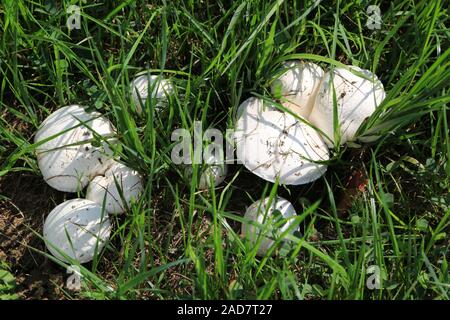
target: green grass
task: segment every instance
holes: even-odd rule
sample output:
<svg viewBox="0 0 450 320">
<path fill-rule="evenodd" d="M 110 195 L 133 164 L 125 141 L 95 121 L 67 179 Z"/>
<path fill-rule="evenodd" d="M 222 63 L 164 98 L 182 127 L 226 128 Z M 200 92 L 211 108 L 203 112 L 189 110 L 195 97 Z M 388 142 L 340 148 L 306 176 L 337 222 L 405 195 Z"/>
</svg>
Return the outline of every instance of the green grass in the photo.
<svg viewBox="0 0 450 320">
<path fill-rule="evenodd" d="M 5 262 L 0 262 L 0 300 L 6 300 L 17 299 L 18 295 L 14 294 L 14 291 L 16 287 L 15 279 L 13 275 L 11 273 L 8 266 Z"/>
<path fill-rule="evenodd" d="M 81 30 L 67 31 L 65 7 L 78 1 L 49 1 L 1 0 L 0 5 L 0 180 L 16 172 L 40 174 L 34 153 L 33 135 L 42 120 L 58 107 L 69 104 L 87 105 L 105 114 L 116 126 L 119 140 L 116 151 L 127 164 L 145 175 L 145 195 L 123 216 L 114 218 L 114 232 L 106 249 L 95 262 L 81 269 L 85 280 L 81 293 L 66 293 L 70 297 L 107 298 L 182 298 L 205 299 L 240 298 L 275 299 L 448 299 L 450 292 L 448 263 L 450 222 L 450 146 L 448 125 L 450 94 L 450 20 L 446 1 L 397 0 L 390 2 L 356 0 L 350 1 L 243 1 L 151 1 L 148 5 L 138 1 L 95 1 L 82 5 Z M 274 185 L 259 179 L 239 165 L 233 165 L 224 184 L 209 192 L 198 192 L 196 181 L 187 180 L 182 169 L 170 162 L 171 132 L 177 128 L 193 129 L 194 120 L 201 120 L 204 128 L 232 129 L 234 116 L 239 103 L 253 94 L 271 99 L 268 89 L 282 62 L 290 59 L 312 60 L 326 68 L 351 64 L 374 71 L 384 84 L 388 96 L 378 110 L 359 130 L 368 142 L 336 148 L 324 178 L 312 184 L 293 188 Z M 297 209 L 301 235 L 292 236 L 293 248 L 261 258 L 256 257 L 256 250 L 240 237 L 239 228 L 246 206 L 266 195 L 274 196 L 277 192 L 290 200 Z M 146 68 L 170 77 L 177 87 L 177 94 L 170 102 L 167 112 L 156 112 L 147 106 L 139 117 L 132 102 L 129 83 L 135 74 Z M 350 203 L 346 214 L 341 214 L 338 204 L 355 169 L 368 177 L 367 188 Z M 381 30 L 372 31 L 365 27 L 367 5 L 380 4 L 382 23 Z M 381 270 L 381 289 L 371 291 L 366 285 L 368 268 L 375 265 Z"/>
</svg>

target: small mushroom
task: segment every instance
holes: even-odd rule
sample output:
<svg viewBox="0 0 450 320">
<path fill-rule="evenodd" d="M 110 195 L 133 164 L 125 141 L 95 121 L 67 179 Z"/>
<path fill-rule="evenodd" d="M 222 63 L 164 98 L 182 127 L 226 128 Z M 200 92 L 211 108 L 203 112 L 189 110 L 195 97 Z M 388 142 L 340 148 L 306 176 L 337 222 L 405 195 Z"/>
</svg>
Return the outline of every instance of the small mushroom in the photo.
<svg viewBox="0 0 450 320">
<path fill-rule="evenodd" d="M 252 204 L 246 211 L 244 217 L 247 222 L 243 222 L 241 229 L 242 236 L 249 240 L 251 244 L 256 244 L 260 236 L 261 238 L 257 253 L 260 256 L 264 256 L 283 233 L 289 229 L 289 234 L 293 234 L 297 228 L 292 227 L 296 213 L 292 204 L 284 198 L 278 197 L 274 197 L 269 207 L 270 198 L 268 197 Z"/>
<path fill-rule="evenodd" d="M 198 187 L 201 190 L 205 190 L 211 188 L 211 182 L 213 182 L 214 187 L 218 186 L 224 181 L 227 174 L 227 165 L 218 157 L 212 154 L 202 166 Z M 193 174 L 193 169 L 192 165 L 188 165 L 185 169 L 186 178 L 191 179 Z"/>
<path fill-rule="evenodd" d="M 327 168 L 326 164 L 320 163 L 329 159 L 328 148 L 318 133 L 311 127 L 288 113 L 282 112 L 270 105 L 265 105 L 263 99 L 249 98 L 241 104 L 238 110 L 238 116 L 235 135 L 238 159 L 245 167 L 258 176 L 273 183 L 279 178 L 279 183 L 287 185 L 297 185 L 309 183 L 317 179 L 323 175 Z"/>
<path fill-rule="evenodd" d="M 151 75 L 148 71 L 143 74 L 138 76 L 131 82 L 131 86 L 132 96 L 137 109 L 138 113 L 142 113 L 142 109 L 141 105 L 144 106 L 148 97 L 149 91 L 151 92 L 151 99 L 154 100 L 154 104 L 156 109 L 161 109 L 167 105 L 169 97 L 174 93 L 174 88 L 172 83 L 170 80 L 162 78 L 160 75 Z"/>
<path fill-rule="evenodd" d="M 35 143 L 44 142 L 36 148 L 38 164 L 45 181 L 52 187 L 60 191 L 69 192 L 75 192 L 84 188 L 92 177 L 103 173 L 106 169 L 106 164 L 112 156 L 112 152 L 109 148 L 106 141 L 101 141 L 100 146 L 92 142 L 97 134 L 105 139 L 114 135 L 114 130 L 111 123 L 97 112 L 86 112 L 84 108 L 78 105 L 71 105 L 60 108 L 45 119 L 35 137 Z"/>
<path fill-rule="evenodd" d="M 227 167 L 225 163 L 219 162 L 217 158 L 213 156 L 211 156 L 206 163 L 204 168 L 201 174 L 199 182 L 199 189 L 208 189 L 211 187 L 211 183 L 213 181 L 214 187 L 220 185 L 225 179 L 227 172 Z"/>
<path fill-rule="evenodd" d="M 95 177 L 90 183 L 87 190 L 86 198 L 102 206 L 105 200 L 105 210 L 110 214 L 120 214 L 125 212 L 125 208 L 129 206 L 133 200 L 138 200 L 143 190 L 142 179 L 141 175 L 136 171 L 123 164 L 114 161 L 111 166 L 106 171 L 104 175 Z"/>
<path fill-rule="evenodd" d="M 320 66 L 311 62 L 295 61 L 290 61 L 285 63 L 286 71 L 271 84 L 271 91 L 275 98 L 280 99 L 284 107 L 291 110 L 294 113 L 306 119 L 308 118 L 314 105 L 315 100 L 324 72 Z"/>
<path fill-rule="evenodd" d="M 358 129 L 366 118 L 370 117 L 377 107 L 385 99 L 385 92 L 382 84 L 374 74 L 369 71 L 353 66 L 349 68 L 366 75 L 367 79 L 355 74 L 349 70 L 342 68 L 335 68 L 333 73 L 327 72 L 325 75 L 317 96 L 314 107 L 309 118 L 310 122 L 325 133 L 329 139 L 324 138 L 329 146 L 333 146 L 335 141 L 334 132 L 334 123 L 333 118 L 334 102 L 333 85 L 337 104 L 337 110 L 339 127 L 340 143 L 342 144 L 356 139 L 356 134 Z"/>
<path fill-rule="evenodd" d="M 83 263 L 91 261 L 94 257 L 96 253 L 100 252 L 109 238 L 111 230 L 111 225 L 107 213 L 102 210 L 101 206 L 89 200 L 82 199 L 77 199 L 67 200 L 53 209 L 45 220 L 43 231 L 46 245 L 51 254 L 62 261 L 69 262 L 64 255 Z"/>
</svg>

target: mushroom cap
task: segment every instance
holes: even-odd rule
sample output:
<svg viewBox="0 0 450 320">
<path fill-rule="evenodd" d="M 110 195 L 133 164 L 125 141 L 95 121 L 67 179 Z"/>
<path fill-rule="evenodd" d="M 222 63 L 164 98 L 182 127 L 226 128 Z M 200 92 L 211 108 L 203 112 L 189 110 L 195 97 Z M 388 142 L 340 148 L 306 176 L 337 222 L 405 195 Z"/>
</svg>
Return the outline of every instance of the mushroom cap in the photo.
<svg viewBox="0 0 450 320">
<path fill-rule="evenodd" d="M 101 206 L 89 200 L 79 198 L 66 201 L 60 204 L 51 211 L 45 221 L 43 230 L 44 238 L 47 247 L 51 254 L 57 258 L 65 262 L 70 262 L 60 254 L 61 250 L 66 255 L 82 263 L 88 262 L 92 260 L 96 252 L 100 252 L 109 238 L 111 230 L 111 227 L 107 212 L 102 212 Z"/>
<path fill-rule="evenodd" d="M 228 171 L 227 165 L 216 156 L 212 154 L 202 166 L 202 170 L 200 174 L 200 180 L 199 178 L 198 188 L 201 190 L 205 190 L 211 188 L 211 181 L 215 182 L 214 183 L 214 187 L 218 186 L 224 181 Z M 193 173 L 193 169 L 192 165 L 187 165 L 185 168 L 185 177 L 191 180 Z"/>
<path fill-rule="evenodd" d="M 148 97 L 149 89 L 152 93 L 151 98 L 155 100 L 155 108 L 160 109 L 166 105 L 168 101 L 169 96 L 174 93 L 174 88 L 172 83 L 170 80 L 162 78 L 160 75 L 151 75 L 148 71 L 146 73 L 136 77 L 130 84 L 132 93 L 132 97 L 139 113 L 142 111 L 141 104 L 144 106 Z"/>
<path fill-rule="evenodd" d="M 210 156 L 205 165 L 200 177 L 199 184 L 199 189 L 209 189 L 211 186 L 211 181 L 214 181 L 214 187 L 220 185 L 225 179 L 227 172 L 227 165 L 219 160 L 216 156 Z"/>
<path fill-rule="evenodd" d="M 56 135 L 56 137 L 44 143 L 36 148 L 38 164 L 45 181 L 52 187 L 60 191 L 69 192 L 75 192 L 85 187 L 93 176 L 104 173 L 106 169 L 106 164 L 112 156 L 112 152 L 105 141 L 102 141 L 100 146 L 93 146 L 90 142 L 82 143 L 85 141 L 93 139 L 94 135 L 93 131 L 97 134 L 104 137 L 112 136 L 115 130 L 109 120 L 103 117 L 97 112 L 86 112 L 83 107 L 76 105 L 71 105 L 60 108 L 45 119 L 35 137 L 35 144 Z M 86 126 L 80 123 L 86 123 Z"/>
<path fill-rule="evenodd" d="M 321 177 L 327 169 L 326 164 L 316 162 L 329 160 L 328 148 L 321 137 L 313 128 L 289 114 L 280 111 L 269 105 L 265 106 L 262 99 L 250 98 L 243 102 L 238 110 L 239 117 L 237 121 L 235 135 L 237 150 L 237 158 L 248 169 L 258 176 L 270 182 L 275 182 L 279 176 L 279 184 L 296 185 L 309 183 Z"/>
<path fill-rule="evenodd" d="M 294 219 L 288 219 L 296 216 L 295 210 L 292 204 L 286 199 L 279 197 L 273 198 L 269 208 L 268 208 L 270 197 L 254 202 L 245 212 L 244 218 L 250 222 L 255 222 L 261 225 L 261 227 L 244 222 L 241 227 L 241 232 L 244 237 L 250 240 L 252 244 L 255 244 L 259 236 L 261 236 L 261 241 L 257 251 L 258 256 L 264 256 L 273 245 L 278 237 L 292 226 Z M 286 219 L 285 223 L 282 223 L 281 227 L 275 228 L 278 223 L 282 222 L 281 219 Z M 277 216 L 273 214 L 276 209 L 281 215 Z M 292 234 L 297 230 L 293 228 L 289 233 Z"/>
<path fill-rule="evenodd" d="M 281 99 L 283 106 L 300 116 L 307 119 L 314 105 L 316 95 L 319 89 L 324 72 L 320 66 L 311 62 L 297 61 L 289 61 L 284 64 L 286 71 L 278 78 L 272 82 L 271 89 L 272 94 L 277 98 Z"/>
<path fill-rule="evenodd" d="M 356 139 L 355 134 L 365 119 L 372 115 L 376 108 L 385 99 L 385 93 L 383 85 L 374 74 L 369 71 L 353 66 L 349 67 L 362 73 L 372 80 L 369 80 L 359 76 L 344 68 L 334 68 L 333 79 L 330 72 L 326 73 L 316 98 L 315 105 L 308 120 L 325 133 L 331 140 L 324 138 L 329 147 L 334 145 L 333 106 L 333 84 L 335 89 L 337 104 L 338 119 L 340 126 L 340 140 L 341 144 Z"/>
<path fill-rule="evenodd" d="M 104 175 L 95 177 L 89 184 L 86 195 L 86 199 L 90 200 L 102 206 L 105 198 L 105 210 L 110 214 L 120 214 L 125 212 L 125 208 L 129 206 L 133 200 L 138 200 L 143 190 L 142 178 L 139 173 L 123 164 L 114 161 L 109 168 L 105 171 Z M 120 189 L 118 189 L 116 183 L 119 185 Z M 126 207 L 123 202 L 124 200 L 126 204 Z M 121 193 L 123 197 L 122 200 Z"/>
<path fill-rule="evenodd" d="M 206 169 L 203 171 L 200 177 L 199 185 L 199 189 L 209 189 L 211 186 L 211 178 L 214 182 L 214 186 L 217 186 L 221 184 L 225 179 L 227 172 L 227 166 L 224 164 L 210 164 L 212 165 L 207 165 Z"/>
</svg>

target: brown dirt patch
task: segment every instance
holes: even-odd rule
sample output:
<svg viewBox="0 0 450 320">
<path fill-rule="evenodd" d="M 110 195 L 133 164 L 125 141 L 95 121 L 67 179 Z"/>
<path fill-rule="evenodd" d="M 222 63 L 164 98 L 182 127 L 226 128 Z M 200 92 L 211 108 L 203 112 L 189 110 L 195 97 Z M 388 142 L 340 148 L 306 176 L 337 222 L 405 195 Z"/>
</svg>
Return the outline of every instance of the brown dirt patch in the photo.
<svg viewBox="0 0 450 320">
<path fill-rule="evenodd" d="M 44 244 L 36 233 L 41 234 L 44 219 L 46 215 L 57 203 L 62 201 L 63 195 L 47 186 L 41 177 L 28 173 L 14 173 L 0 179 L 0 194 L 7 198 L 0 201 L 0 259 L 7 262 L 16 278 L 18 289 L 18 295 L 23 299 L 59 299 L 64 297 L 59 287 L 63 284 L 64 272 L 45 257 L 34 249 L 45 250 Z"/>
</svg>

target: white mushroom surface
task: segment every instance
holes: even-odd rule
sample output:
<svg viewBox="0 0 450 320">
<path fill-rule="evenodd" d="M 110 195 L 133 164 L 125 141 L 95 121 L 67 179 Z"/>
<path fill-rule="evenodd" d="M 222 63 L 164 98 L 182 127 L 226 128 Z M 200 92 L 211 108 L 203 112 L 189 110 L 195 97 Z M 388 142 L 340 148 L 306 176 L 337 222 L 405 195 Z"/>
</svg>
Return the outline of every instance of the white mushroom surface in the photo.
<svg viewBox="0 0 450 320">
<path fill-rule="evenodd" d="M 198 188 L 201 190 L 205 190 L 211 188 L 211 182 L 213 182 L 213 186 L 215 187 L 219 185 L 224 181 L 227 174 L 228 169 L 226 164 L 216 156 L 212 155 L 202 164 L 201 171 L 198 173 L 200 177 L 199 179 Z M 192 179 L 193 173 L 193 169 L 192 165 L 187 165 L 185 168 L 185 177 L 188 179 Z"/>
<path fill-rule="evenodd" d="M 385 92 L 382 84 L 374 74 L 369 71 L 351 65 L 350 68 L 365 75 L 368 79 L 359 76 L 344 68 L 335 68 L 333 73 L 327 72 L 325 75 L 316 98 L 314 107 L 309 118 L 310 122 L 325 133 L 329 139 L 323 137 L 329 146 L 333 146 L 335 141 L 334 132 L 333 111 L 334 107 L 333 98 L 333 85 L 335 93 L 339 126 L 340 143 L 343 144 L 349 141 L 355 140 L 357 131 L 365 119 L 372 115 L 376 108 L 385 99 Z"/>
<path fill-rule="evenodd" d="M 199 189 L 209 189 L 211 186 L 211 182 L 213 182 L 214 187 L 220 185 L 225 179 L 227 172 L 227 167 L 225 163 L 221 163 L 217 157 L 211 156 L 208 160 L 204 165 L 204 168 L 201 174 L 199 182 Z"/>
<path fill-rule="evenodd" d="M 278 197 L 274 197 L 269 207 L 270 198 L 268 197 L 252 204 L 246 211 L 244 217 L 248 222 L 243 222 L 241 229 L 242 236 L 249 240 L 253 244 L 255 244 L 261 239 L 256 253 L 260 256 L 264 256 L 268 251 L 281 236 L 285 232 L 289 229 L 289 234 L 293 234 L 297 229 L 293 225 L 296 214 L 295 210 L 292 204 L 284 198 Z M 278 215 L 273 212 L 277 211 Z"/>
<path fill-rule="evenodd" d="M 199 189 L 209 189 L 211 186 L 211 182 L 212 180 L 213 184 L 214 187 L 220 185 L 225 179 L 227 172 L 227 168 L 225 164 L 211 164 L 206 166 L 206 168 L 202 173 L 200 177 L 199 185 Z"/>
<path fill-rule="evenodd" d="M 35 137 L 35 143 L 50 139 L 36 148 L 38 164 L 45 181 L 52 187 L 60 191 L 69 192 L 75 192 L 84 188 L 92 177 L 103 173 L 106 169 L 106 164 L 112 156 L 112 152 L 108 147 L 107 141 L 102 140 L 98 146 L 92 143 L 97 135 L 106 139 L 114 136 L 114 129 L 111 123 L 97 112 L 86 112 L 84 108 L 78 105 L 71 105 L 60 108 L 45 119 Z"/>
<path fill-rule="evenodd" d="M 284 107 L 291 110 L 294 113 L 304 118 L 308 118 L 314 105 L 316 95 L 317 95 L 324 72 L 320 66 L 311 62 L 295 61 L 287 61 L 284 66 L 287 70 L 278 78 L 272 82 L 271 91 L 275 97 L 280 99 Z"/>
<path fill-rule="evenodd" d="M 168 101 L 170 96 L 174 93 L 174 88 L 172 83 L 170 80 L 162 78 L 162 76 L 158 75 L 153 75 L 148 72 L 138 76 L 131 82 L 131 86 L 132 96 L 136 106 L 138 113 L 142 112 L 142 108 L 141 105 L 144 106 L 148 97 L 149 92 L 151 92 L 151 97 L 154 101 L 154 104 L 157 109 L 162 109 L 166 105 Z"/>
<path fill-rule="evenodd" d="M 105 210 L 110 214 L 120 214 L 125 212 L 126 208 L 130 206 L 131 202 L 138 200 L 143 190 L 142 178 L 139 173 L 123 164 L 114 161 L 111 166 L 106 171 L 104 175 L 95 177 L 90 183 L 87 190 L 86 197 L 89 200 L 93 201 L 101 206 L 105 203 Z"/>
<path fill-rule="evenodd" d="M 235 135 L 238 161 L 257 176 L 274 183 L 279 177 L 279 184 L 294 185 L 305 184 L 314 181 L 323 175 L 327 168 L 326 164 L 318 163 L 329 159 L 328 148 L 316 130 L 289 114 L 278 110 L 272 106 L 264 104 L 263 99 L 249 98 L 239 106 Z"/>
<path fill-rule="evenodd" d="M 102 210 L 101 206 L 89 200 L 81 199 L 73 199 L 64 202 L 53 209 L 45 220 L 43 231 L 46 245 L 51 254 L 62 261 L 69 262 L 64 256 L 65 255 L 82 263 L 89 262 L 94 258 L 95 254 L 100 252 L 109 238 L 111 230 L 111 226 L 107 213 Z"/>
</svg>

